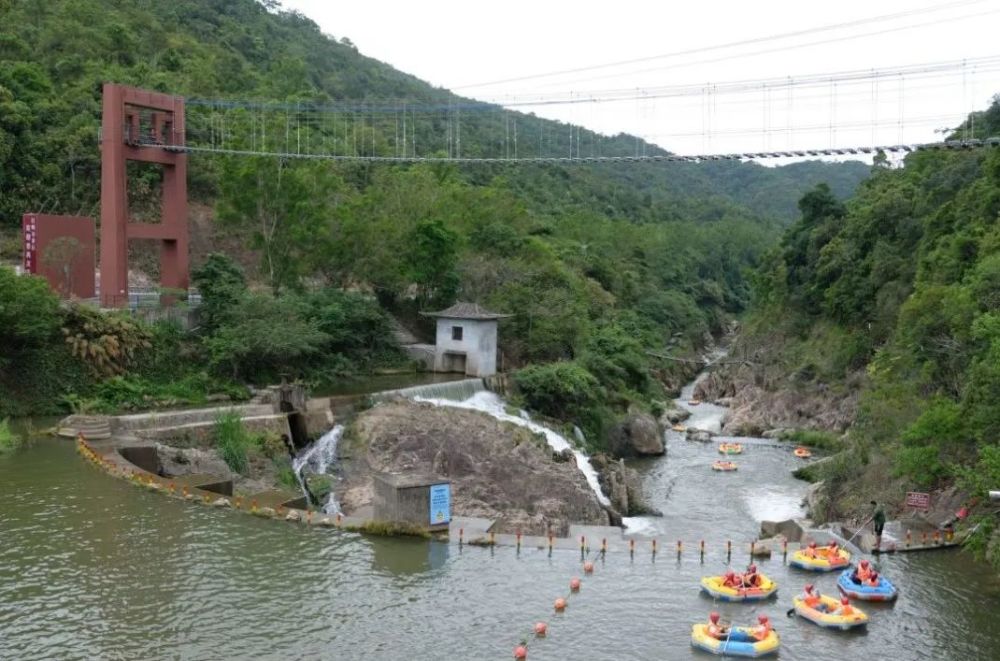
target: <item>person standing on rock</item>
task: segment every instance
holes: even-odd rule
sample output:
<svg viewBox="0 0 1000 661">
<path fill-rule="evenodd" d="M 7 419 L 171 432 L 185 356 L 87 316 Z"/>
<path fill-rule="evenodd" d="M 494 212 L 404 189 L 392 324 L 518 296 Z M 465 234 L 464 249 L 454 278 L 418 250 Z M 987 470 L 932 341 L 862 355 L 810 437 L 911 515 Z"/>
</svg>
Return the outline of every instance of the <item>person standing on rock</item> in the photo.
<svg viewBox="0 0 1000 661">
<path fill-rule="evenodd" d="M 874 549 L 880 549 L 883 530 L 886 520 L 886 516 L 883 507 L 874 500 L 870 502 L 874 509 L 872 520 L 876 539 L 875 540 Z"/>
</svg>

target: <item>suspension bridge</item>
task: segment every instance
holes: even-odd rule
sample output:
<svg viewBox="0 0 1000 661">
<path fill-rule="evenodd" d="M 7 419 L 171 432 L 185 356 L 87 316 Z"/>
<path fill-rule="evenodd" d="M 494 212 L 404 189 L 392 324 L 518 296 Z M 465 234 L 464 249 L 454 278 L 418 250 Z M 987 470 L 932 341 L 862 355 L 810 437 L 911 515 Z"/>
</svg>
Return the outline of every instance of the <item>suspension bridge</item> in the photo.
<svg viewBox="0 0 1000 661">
<path fill-rule="evenodd" d="M 980 90 L 1000 85 L 1000 55 L 878 69 L 837 71 L 792 77 L 636 88 L 510 95 L 484 100 L 461 99 L 442 92 L 440 100 L 297 101 L 280 103 L 225 99 L 186 99 L 183 134 L 158 131 L 151 112 L 138 109 L 137 123 L 125 131 L 126 141 L 134 147 L 189 153 L 377 163 L 540 163 L 551 164 L 699 162 L 866 156 L 927 150 L 958 150 L 1000 146 L 1000 136 L 986 135 L 972 110 Z M 610 135 L 584 127 L 588 110 L 630 106 L 649 115 L 650 130 L 637 135 Z M 696 139 L 709 148 L 714 137 L 749 136 L 759 141 L 760 148 L 734 152 L 674 150 L 670 142 Z M 556 121 L 534 114 L 553 107 L 581 109 L 577 123 Z M 946 112 L 922 112 L 926 95 L 953 99 Z M 701 106 L 700 126 L 684 126 L 679 108 L 693 105 Z M 822 134 L 827 144 L 802 146 L 802 135 L 814 140 Z M 936 132 L 949 138 L 926 140 L 932 126 Z M 739 124 L 722 123 L 728 117 L 740 117 Z M 757 125 L 748 124 L 748 117 L 760 117 Z"/>
</svg>

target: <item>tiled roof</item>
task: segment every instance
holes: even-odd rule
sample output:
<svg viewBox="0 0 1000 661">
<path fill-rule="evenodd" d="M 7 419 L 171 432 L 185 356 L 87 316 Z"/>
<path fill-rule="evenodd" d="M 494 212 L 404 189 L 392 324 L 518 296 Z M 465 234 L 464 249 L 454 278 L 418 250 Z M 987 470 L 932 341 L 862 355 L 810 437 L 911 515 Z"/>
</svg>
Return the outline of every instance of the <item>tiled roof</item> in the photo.
<svg viewBox="0 0 1000 661">
<path fill-rule="evenodd" d="M 436 312 L 426 312 L 420 313 L 424 316 L 430 317 L 460 319 L 481 320 L 493 320 L 510 317 L 512 315 L 493 312 L 486 309 L 475 303 L 461 302 L 456 302 L 455 304 L 444 310 Z"/>
</svg>

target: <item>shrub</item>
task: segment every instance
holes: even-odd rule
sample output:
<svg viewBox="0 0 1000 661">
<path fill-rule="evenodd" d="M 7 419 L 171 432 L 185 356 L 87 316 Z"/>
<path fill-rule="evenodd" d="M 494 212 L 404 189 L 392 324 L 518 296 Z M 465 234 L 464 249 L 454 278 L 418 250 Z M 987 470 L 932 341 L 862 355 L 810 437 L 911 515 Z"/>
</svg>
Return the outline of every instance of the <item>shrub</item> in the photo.
<svg viewBox="0 0 1000 661">
<path fill-rule="evenodd" d="M 574 362 L 561 362 L 555 363 L 529 366 L 517 372 L 514 376 L 515 383 L 527 407 L 546 415 L 567 420 L 574 419 L 589 406 L 594 405 L 599 399 L 599 385 L 597 379 L 583 367 Z"/>
<path fill-rule="evenodd" d="M 246 474 L 249 468 L 248 451 L 254 444 L 254 440 L 246 430 L 239 415 L 235 412 L 230 411 L 220 415 L 217 419 L 215 425 L 215 442 L 221 456 L 232 471 L 242 474 Z"/>
<path fill-rule="evenodd" d="M 21 447 L 24 443 L 24 437 L 14 433 L 10 428 L 8 419 L 0 419 L 0 454 L 11 452 Z"/>
</svg>

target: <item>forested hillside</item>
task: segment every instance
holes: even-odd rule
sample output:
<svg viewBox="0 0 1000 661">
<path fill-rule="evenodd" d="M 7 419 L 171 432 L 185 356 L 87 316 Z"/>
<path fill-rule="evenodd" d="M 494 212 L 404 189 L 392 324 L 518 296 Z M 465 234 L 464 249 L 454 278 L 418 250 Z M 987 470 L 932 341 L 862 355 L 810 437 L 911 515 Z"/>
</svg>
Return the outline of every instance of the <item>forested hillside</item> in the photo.
<svg viewBox="0 0 1000 661">
<path fill-rule="evenodd" d="M 860 402 L 848 452 L 827 471 L 833 515 L 855 511 L 873 496 L 890 503 L 900 502 L 904 491 L 957 484 L 984 505 L 986 489 L 1000 486 L 1000 153 L 996 150 L 909 154 L 902 169 L 891 169 L 877 162 L 873 175 L 845 205 L 821 187 L 801 200 L 802 216 L 765 259 L 756 282 L 754 315 L 742 343 L 760 348 L 764 361 L 778 366 L 795 388 L 860 389 Z M 978 138 L 1000 134 L 1000 103 L 996 102 L 972 121 Z M 995 517 L 983 517 L 972 543 L 983 552 L 995 525 Z M 1000 567 L 1000 542 L 995 535 L 988 553 Z"/>
<path fill-rule="evenodd" d="M 208 247 L 194 256 L 210 319 L 193 340 L 159 329 L 134 331 L 137 357 L 148 342 L 185 361 L 119 360 L 111 371 L 80 371 L 78 363 L 48 350 L 63 341 L 58 329 L 86 327 L 88 319 L 47 317 L 47 324 L 3 330 L 21 353 L 5 359 L 0 405 L 16 413 L 49 407 L 63 395 L 103 407 L 155 401 L 158 382 L 191 383 L 191 390 L 163 396 L 183 399 L 229 380 L 264 381 L 282 376 L 320 381 L 396 359 L 384 346 L 386 310 L 417 324 L 416 312 L 467 298 L 515 315 L 501 331 L 503 357 L 508 367 L 561 361 L 557 369 L 573 371 L 577 391 L 554 393 L 576 404 L 548 412 L 579 418 L 596 439 L 616 413 L 662 398 L 661 384 L 677 366 L 650 354 L 698 346 L 749 301 L 745 274 L 792 216 L 794 200 L 821 180 L 845 197 L 868 172 L 863 164 L 802 164 L 778 169 L 743 163 L 560 166 L 452 165 L 381 166 L 192 154 L 189 168 L 190 194 L 212 221 Z M 96 142 L 102 82 L 111 81 L 193 97 L 312 103 L 393 99 L 411 103 L 448 102 L 458 98 L 358 53 L 348 40 L 326 36 L 307 18 L 255 0 L 0 0 L 0 227 L 9 228 L 4 257 L 17 258 L 11 231 L 25 209 L 96 214 L 100 160 Z M 139 215 L 154 207 L 158 173 L 135 167 L 131 207 Z M 488 119 L 470 116 L 461 127 L 464 150 L 473 155 L 492 134 Z M 624 135 L 605 139 L 604 155 L 635 153 L 637 139 Z M 534 119 L 545 124 L 554 150 L 569 147 L 568 125 Z M 521 381 L 526 392 L 549 382 L 537 366 Z M 38 381 L 43 364 L 50 374 L 77 370 L 63 379 Z M 223 246 L 233 247 L 233 260 L 206 257 Z M 362 347 L 353 336 L 378 338 Z M 6 281 L 8 296 L 21 289 Z M 644 153 L 665 153 L 645 144 Z M 381 304 L 371 309 L 368 294 Z"/>
</svg>

